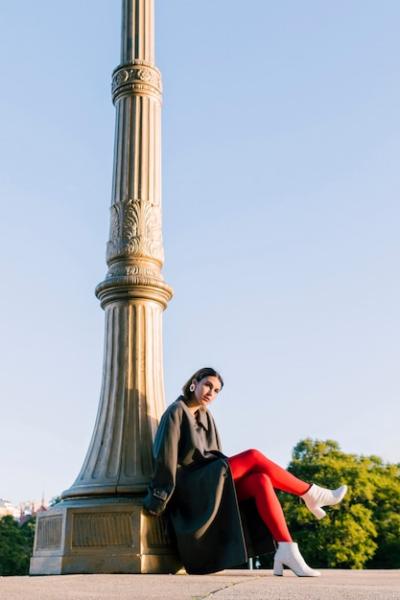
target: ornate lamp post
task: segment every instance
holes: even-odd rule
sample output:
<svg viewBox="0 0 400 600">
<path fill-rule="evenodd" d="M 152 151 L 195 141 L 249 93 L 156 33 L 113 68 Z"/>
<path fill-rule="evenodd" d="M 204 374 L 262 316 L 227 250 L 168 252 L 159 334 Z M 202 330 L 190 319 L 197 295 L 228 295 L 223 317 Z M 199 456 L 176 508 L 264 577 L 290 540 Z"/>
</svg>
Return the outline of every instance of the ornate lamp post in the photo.
<svg viewBox="0 0 400 600">
<path fill-rule="evenodd" d="M 38 519 L 31 574 L 129 572 L 174 572 L 179 566 L 170 548 L 163 521 L 142 515 L 141 502 L 152 472 L 152 443 L 157 425 L 164 408 L 162 345 L 162 314 L 172 296 L 172 291 L 162 278 L 163 252 L 161 221 L 161 75 L 154 63 L 154 0 L 122 0 L 122 30 L 121 63 L 112 74 L 112 95 L 116 110 L 116 120 L 110 234 L 107 250 L 108 271 L 104 281 L 97 286 L 96 293 L 105 312 L 105 339 L 103 377 L 98 414 L 91 442 L 81 470 L 74 484 L 62 494 L 62 501 Z"/>
</svg>

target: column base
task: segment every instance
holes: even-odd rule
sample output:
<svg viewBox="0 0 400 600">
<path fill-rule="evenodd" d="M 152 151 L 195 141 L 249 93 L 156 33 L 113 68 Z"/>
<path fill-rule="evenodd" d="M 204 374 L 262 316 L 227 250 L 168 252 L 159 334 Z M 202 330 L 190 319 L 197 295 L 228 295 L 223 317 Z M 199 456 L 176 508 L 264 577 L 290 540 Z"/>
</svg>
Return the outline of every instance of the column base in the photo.
<svg viewBox="0 0 400 600">
<path fill-rule="evenodd" d="M 176 573 L 182 566 L 177 556 L 173 542 L 168 533 L 166 521 L 162 518 L 156 518 L 144 514 L 142 508 L 142 497 L 127 497 L 111 496 L 102 498 L 86 497 L 62 501 L 47 511 L 39 514 L 37 519 L 34 550 L 30 566 L 30 575 L 37 575 L 123 573 L 151 573 L 155 574 Z"/>
</svg>

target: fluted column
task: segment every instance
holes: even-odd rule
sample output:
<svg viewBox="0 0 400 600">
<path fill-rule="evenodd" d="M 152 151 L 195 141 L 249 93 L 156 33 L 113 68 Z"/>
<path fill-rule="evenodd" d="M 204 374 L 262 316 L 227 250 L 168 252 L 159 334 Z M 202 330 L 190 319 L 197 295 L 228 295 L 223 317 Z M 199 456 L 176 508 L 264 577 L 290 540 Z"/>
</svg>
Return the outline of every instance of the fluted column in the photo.
<svg viewBox="0 0 400 600">
<path fill-rule="evenodd" d="M 30 574 L 101 573 L 155 573 L 176 572 L 180 566 L 163 520 L 143 513 L 142 506 L 143 495 L 152 474 L 152 444 L 159 419 L 164 409 L 163 361 L 162 352 L 162 314 L 172 296 L 172 291 L 162 278 L 163 250 L 161 223 L 161 76 L 154 64 L 154 37 L 153 0 L 123 0 L 122 13 L 121 63 L 112 75 L 112 96 L 116 109 L 116 122 L 109 240 L 106 253 L 108 270 L 104 280 L 95 289 L 105 314 L 104 363 L 99 408 L 92 438 L 81 470 L 73 485 L 62 494 L 62 500 L 48 511 L 38 515 Z"/>
<path fill-rule="evenodd" d="M 137 0 L 133 2 L 130 0 L 122 0 L 122 25 L 121 48 L 121 64 L 127 64 L 132 63 L 136 60 L 144 61 L 150 64 L 154 64 L 154 2 L 148 2 L 148 0 Z"/>
<path fill-rule="evenodd" d="M 162 346 L 162 313 L 172 295 L 172 290 L 163 280 L 161 270 L 164 259 L 161 224 L 161 103 L 162 93 L 161 74 L 154 64 L 154 11 L 153 0 L 123 0 L 122 19 L 121 64 L 114 70 L 112 78 L 112 96 L 116 109 L 115 139 L 109 240 L 106 255 L 108 271 L 104 280 L 96 287 L 96 293 L 106 313 L 103 379 L 98 414 L 92 439 L 81 471 L 72 487 L 63 494 L 64 498 L 93 494 L 109 494 L 123 492 L 144 492 L 152 473 L 152 443 L 159 419 L 165 407 L 164 394 Z"/>
</svg>

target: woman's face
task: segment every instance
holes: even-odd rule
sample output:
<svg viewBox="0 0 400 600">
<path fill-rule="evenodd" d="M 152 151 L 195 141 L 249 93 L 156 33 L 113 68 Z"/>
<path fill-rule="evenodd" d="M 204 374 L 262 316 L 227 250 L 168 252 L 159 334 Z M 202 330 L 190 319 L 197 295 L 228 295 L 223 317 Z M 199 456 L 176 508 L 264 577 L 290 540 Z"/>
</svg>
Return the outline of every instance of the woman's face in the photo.
<svg viewBox="0 0 400 600">
<path fill-rule="evenodd" d="M 193 398 L 199 407 L 200 406 L 205 407 L 213 401 L 221 389 L 221 383 L 218 377 L 212 376 L 207 376 L 199 381 L 193 380 L 193 384 L 196 386 L 193 394 Z"/>
</svg>

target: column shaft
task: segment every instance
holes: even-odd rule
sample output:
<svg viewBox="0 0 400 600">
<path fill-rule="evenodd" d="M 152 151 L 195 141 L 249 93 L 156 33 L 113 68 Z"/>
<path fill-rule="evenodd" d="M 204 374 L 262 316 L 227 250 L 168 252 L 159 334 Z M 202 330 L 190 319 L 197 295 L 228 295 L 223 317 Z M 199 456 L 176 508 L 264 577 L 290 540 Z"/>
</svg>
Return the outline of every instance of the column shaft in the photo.
<svg viewBox="0 0 400 600">
<path fill-rule="evenodd" d="M 96 287 L 96 293 L 106 313 L 103 379 L 97 420 L 91 442 L 81 471 L 72 487 L 64 492 L 63 497 L 68 498 L 92 494 L 109 494 L 121 492 L 144 492 L 152 473 L 152 444 L 159 419 L 164 409 L 162 349 L 162 313 L 172 295 L 172 290 L 163 280 L 161 269 L 163 262 L 163 249 L 161 223 L 161 75 L 154 65 L 154 41 L 153 0 L 123 0 L 122 23 L 122 64 L 114 70 L 112 81 L 112 91 L 116 114 L 110 230 L 107 252 L 108 271 L 105 279 Z"/>
<path fill-rule="evenodd" d="M 134 0 L 123 0 L 122 9 L 122 24 L 121 55 L 121 64 L 133 63 L 136 60 L 144 61 L 150 63 L 154 63 L 154 7 L 153 0 Z"/>
<path fill-rule="evenodd" d="M 153 467 L 151 451 L 153 438 L 161 415 L 164 409 L 163 396 L 163 371 L 152 367 L 162 364 L 162 309 L 158 303 L 149 301 L 136 301 L 131 303 L 117 302 L 107 305 L 106 312 L 104 366 L 104 374 L 98 415 L 88 453 L 73 488 L 67 496 L 73 496 L 91 493 L 111 494 L 121 492 L 143 492 L 151 476 Z M 147 402 L 149 397 L 155 400 L 151 403 Z"/>
</svg>

